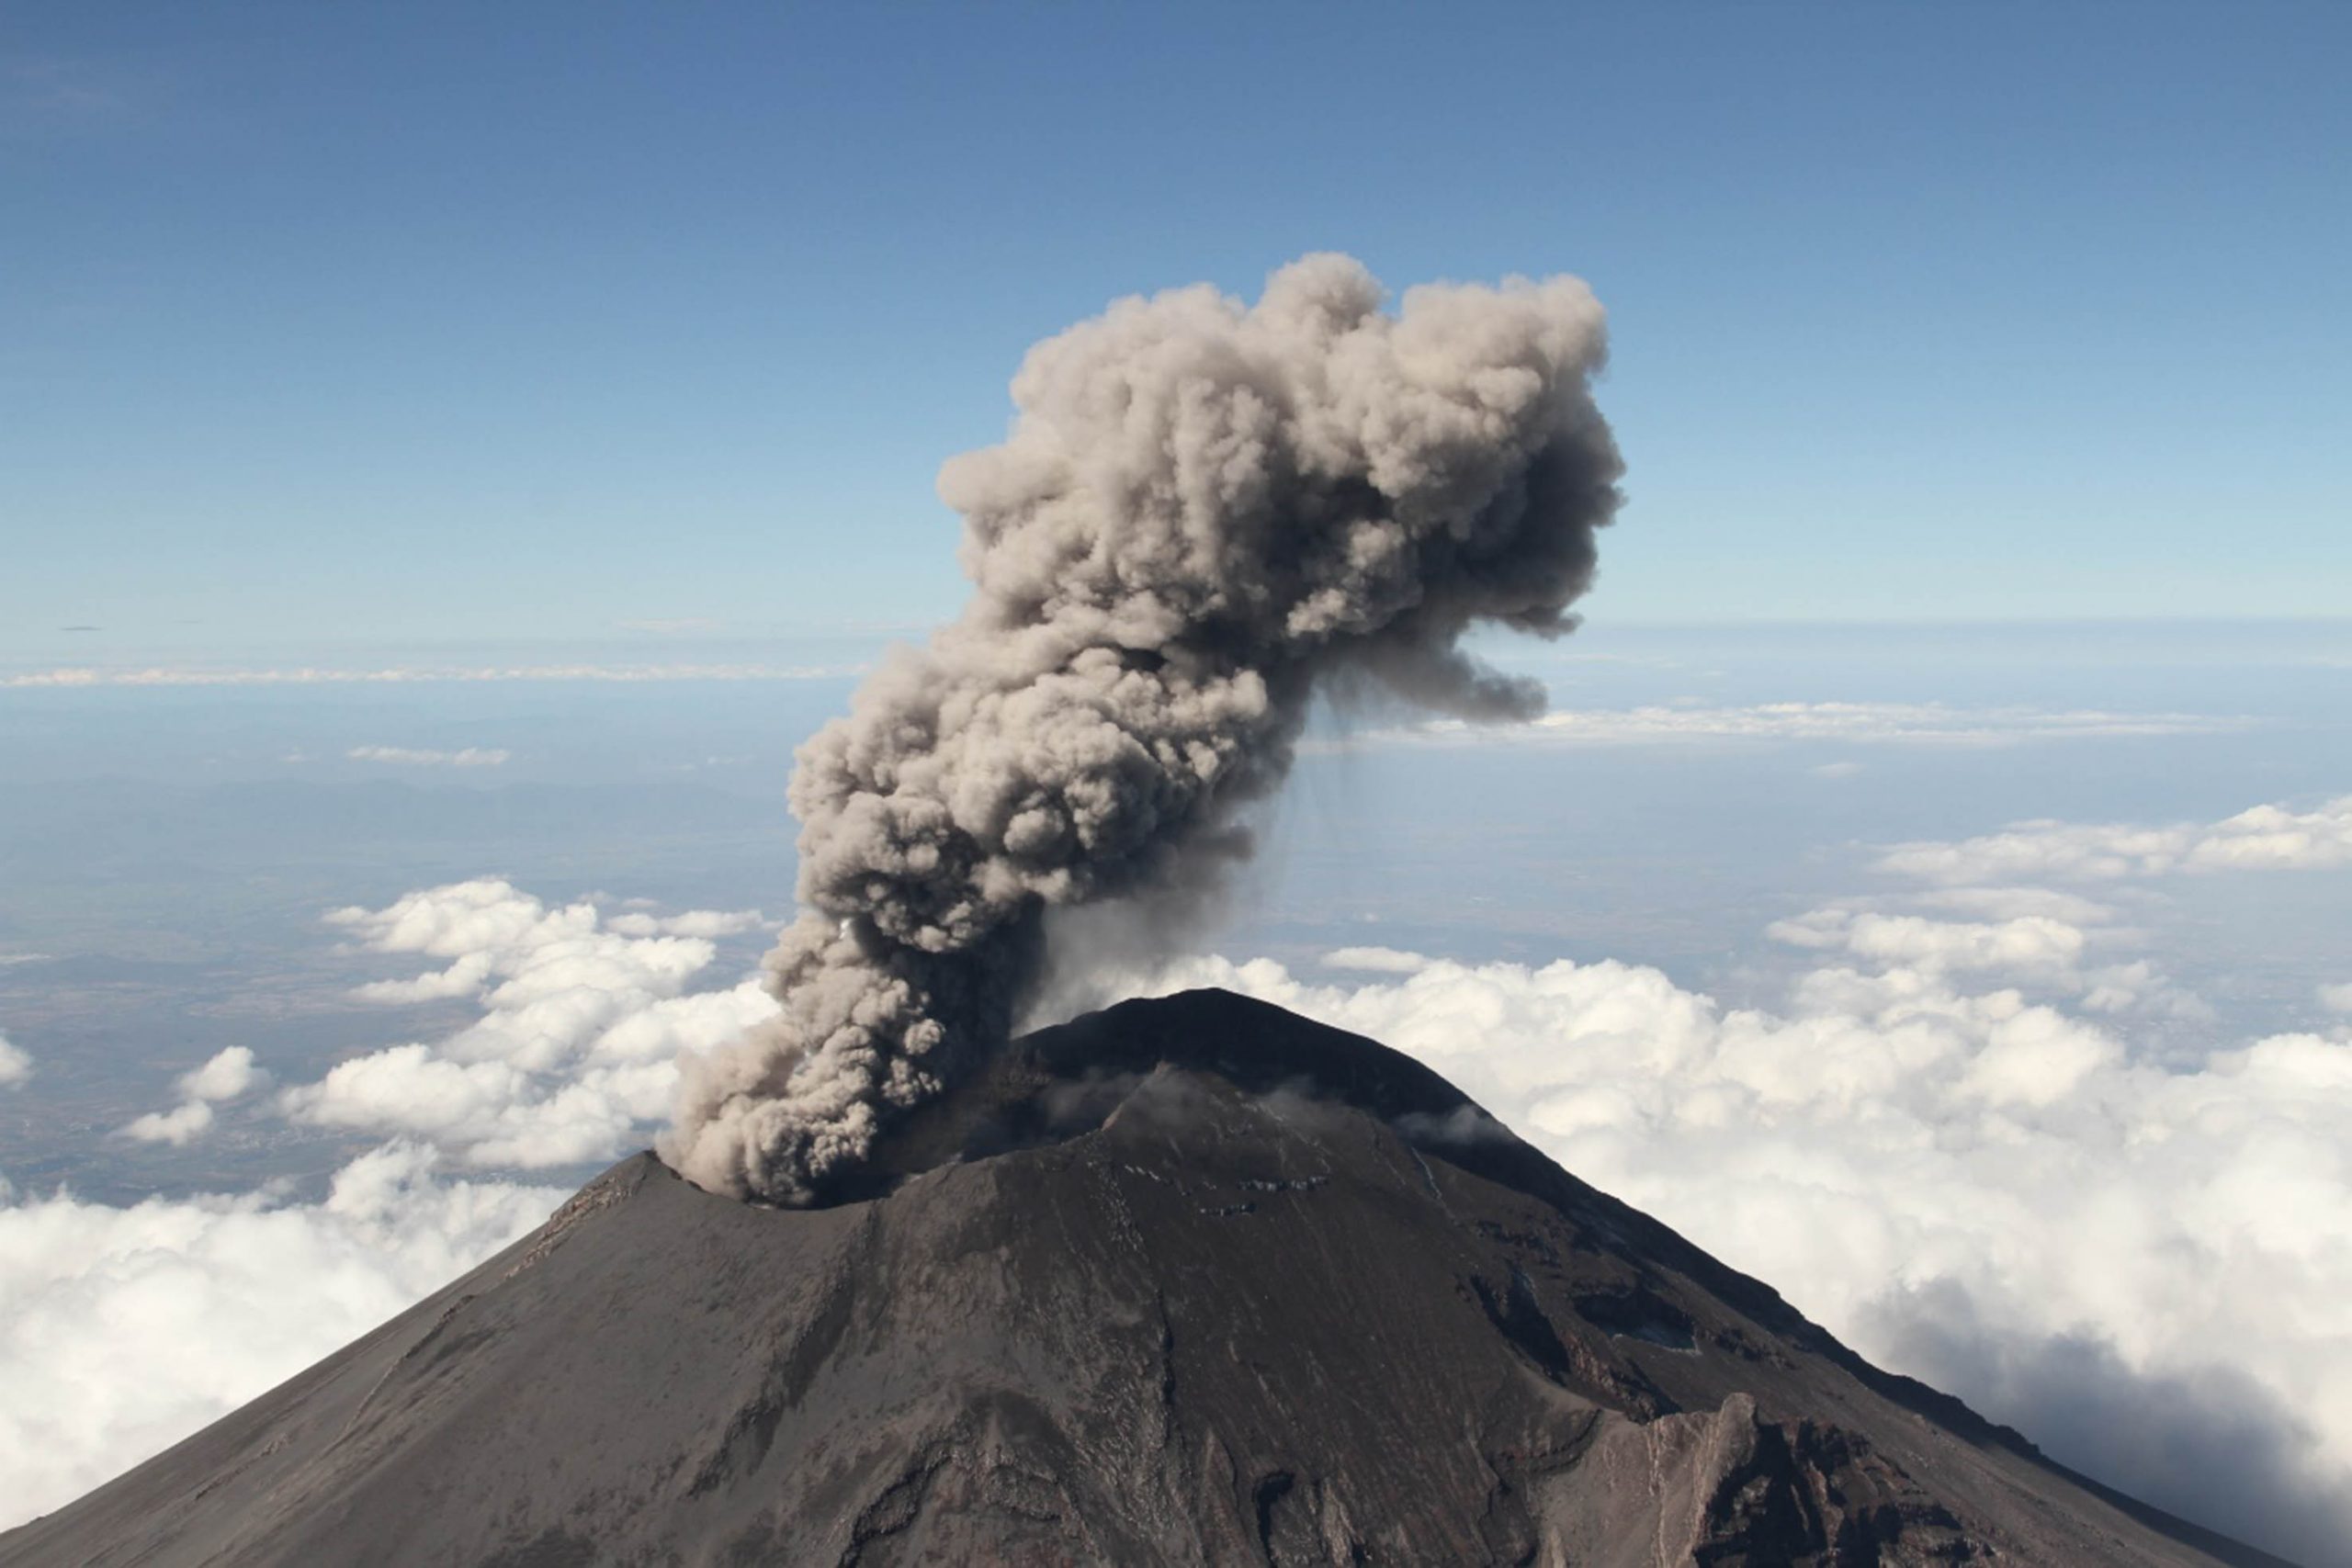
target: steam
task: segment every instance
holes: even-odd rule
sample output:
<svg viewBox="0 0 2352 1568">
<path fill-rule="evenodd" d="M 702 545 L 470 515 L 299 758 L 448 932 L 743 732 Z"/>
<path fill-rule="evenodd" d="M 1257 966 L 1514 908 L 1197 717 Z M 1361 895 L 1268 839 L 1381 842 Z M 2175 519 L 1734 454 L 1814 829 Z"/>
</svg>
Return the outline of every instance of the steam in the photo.
<svg viewBox="0 0 2352 1568">
<path fill-rule="evenodd" d="M 822 1197 L 855 1175 L 888 1119 L 937 1093 L 1009 1031 L 1016 1006 L 1042 971 L 1046 909 L 1216 884 L 1220 869 L 1250 849 L 1235 810 L 1280 784 L 1317 686 L 1369 683 L 1438 712 L 1486 720 L 1530 718 L 1544 708 L 1542 686 L 1482 668 L 1457 643 L 1481 620 L 1555 637 L 1594 573 L 1594 530 L 1613 515 L 1622 463 L 1589 387 L 1604 356 L 1603 312 L 1578 279 L 1413 288 L 1390 317 L 1379 284 L 1351 258 L 1320 254 L 1276 271 L 1255 307 L 1201 286 L 1125 301 L 1032 349 L 1011 388 L 1020 414 L 1005 444 L 949 461 L 938 490 L 967 518 L 963 563 L 976 591 L 960 619 L 880 667 L 838 719 L 801 747 L 789 798 L 801 828 L 800 917 L 768 960 L 777 1019 L 689 1066 L 664 1154 L 688 1177 L 712 1189 L 793 1203 Z"/>
</svg>

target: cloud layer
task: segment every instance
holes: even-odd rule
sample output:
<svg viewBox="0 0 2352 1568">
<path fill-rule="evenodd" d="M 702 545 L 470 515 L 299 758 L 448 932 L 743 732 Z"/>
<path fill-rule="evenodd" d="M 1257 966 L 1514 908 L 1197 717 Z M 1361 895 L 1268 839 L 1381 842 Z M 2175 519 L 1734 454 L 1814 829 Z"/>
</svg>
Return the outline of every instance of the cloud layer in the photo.
<svg viewBox="0 0 2352 1568">
<path fill-rule="evenodd" d="M 2096 880 L 2230 871 L 2302 871 L 2352 867 L 2352 795 L 2304 812 L 2268 803 L 2212 823 L 2156 826 L 2073 823 L 2043 819 L 2018 823 L 1999 833 L 1954 841 L 1923 840 L 1895 846 L 1879 861 L 1879 870 L 1948 885 L 2045 877 L 2065 880 Z"/>
</svg>

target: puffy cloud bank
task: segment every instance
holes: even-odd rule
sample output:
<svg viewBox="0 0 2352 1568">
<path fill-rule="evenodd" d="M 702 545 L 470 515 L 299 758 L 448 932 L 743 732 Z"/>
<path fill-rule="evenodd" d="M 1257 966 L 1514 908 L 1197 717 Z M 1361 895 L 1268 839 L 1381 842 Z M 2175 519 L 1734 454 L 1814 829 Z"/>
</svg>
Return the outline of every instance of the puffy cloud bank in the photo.
<svg viewBox="0 0 2352 1568">
<path fill-rule="evenodd" d="M 335 1350 L 534 1227 L 567 1195 L 562 1189 L 445 1179 L 429 1149 L 397 1143 L 358 1157 L 338 1171 L 323 1201 L 295 1204 L 266 1193 L 152 1201 L 123 1209 L 59 1195 L 14 1199 L 0 1186 L 0 1529 L 63 1504 Z"/>
<path fill-rule="evenodd" d="M 688 986 L 715 961 L 714 939 L 758 926 L 757 912 L 694 911 L 665 919 L 633 910 L 608 918 L 591 900 L 553 908 L 500 880 L 483 879 L 414 892 L 381 909 L 345 908 L 327 917 L 371 951 L 442 961 L 420 976 L 362 985 L 359 999 L 392 1005 L 464 998 L 479 1000 L 481 1016 L 450 1036 L 398 1044 L 340 1063 L 318 1081 L 285 1089 L 278 1103 L 287 1116 L 307 1124 L 424 1140 L 458 1163 L 484 1168 L 538 1169 L 613 1158 L 647 1142 L 673 1102 L 682 1053 L 711 1050 L 775 1015 L 775 1001 L 751 977 L 727 988 L 689 992 Z"/>
</svg>

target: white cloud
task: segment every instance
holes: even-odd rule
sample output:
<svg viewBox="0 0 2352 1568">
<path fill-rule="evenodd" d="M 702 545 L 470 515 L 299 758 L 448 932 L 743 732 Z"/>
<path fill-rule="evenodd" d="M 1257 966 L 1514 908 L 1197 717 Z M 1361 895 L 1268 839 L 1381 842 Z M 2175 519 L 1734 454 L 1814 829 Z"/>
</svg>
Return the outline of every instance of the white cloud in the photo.
<svg viewBox="0 0 2352 1568">
<path fill-rule="evenodd" d="M 2323 1007 L 2336 1012 L 2352 1013 L 2352 983 L 2331 985 L 2323 985 L 2317 988 L 2318 998 Z"/>
<path fill-rule="evenodd" d="M 31 1075 L 32 1062 L 28 1055 L 10 1042 L 5 1034 L 0 1034 L 0 1088 L 17 1086 Z"/>
<path fill-rule="evenodd" d="M 2113 912 L 2096 903 L 2047 890 L 2005 887 L 1942 890 L 1913 901 L 1993 916 L 1985 920 L 1952 920 L 1905 911 L 1835 905 L 1770 924 L 1765 933 L 1773 941 L 1813 951 L 1845 954 L 1892 973 L 1910 971 L 1924 976 L 1979 976 L 2028 988 L 2078 997 L 2083 1007 L 2097 1013 L 2158 1012 L 2182 1019 L 2206 1019 L 2211 1010 L 2196 997 L 2174 986 L 2151 960 L 2088 964 L 2098 953 L 2136 941 L 2141 933 L 2106 925 Z"/>
<path fill-rule="evenodd" d="M 358 999 L 389 1004 L 406 1004 L 457 998 L 476 993 L 490 975 L 490 955 L 477 953 L 464 954 L 444 970 L 432 971 L 408 979 L 389 979 L 365 983 L 354 988 L 352 995 Z"/>
<path fill-rule="evenodd" d="M 2324 870 L 2352 866 L 2352 795 L 2300 814 L 2278 805 L 2262 805 L 2213 823 L 2157 826 L 2072 823 L 2042 818 L 2015 824 L 1999 833 L 1957 841 L 1924 840 L 1897 845 L 1879 860 L 1879 870 L 1935 882 L 1976 883 L 2023 878 L 2101 879 L 2237 870 Z"/>
<path fill-rule="evenodd" d="M 1377 1039 L 1424 1059 L 1582 1178 L 1657 1216 L 1727 1262 L 1768 1280 L 1869 1358 L 1937 1379 L 1997 1417 L 2039 1416 L 2056 1369 L 2073 1368 L 2085 1408 L 2137 1408 L 2132 1428 L 2068 1427 L 2064 1461 L 2208 1519 L 2289 1536 L 2308 1553 L 2352 1527 L 2352 1032 L 2219 1043 L 2186 1068 L 2143 1060 L 2111 1025 L 1971 976 L 2068 963 L 2075 942 L 2035 919 L 1977 927 L 1868 920 L 1841 912 L 1792 927 L 1826 953 L 1871 950 L 1871 967 L 1838 963 L 1804 974 L 1778 1010 L 1726 1009 L 1654 969 L 1615 963 L 1476 965 L 1426 960 L 1410 973 L 1315 986 L 1270 961 L 1193 960 L 1106 995 L 1222 984 Z M 2234 1495 L 2206 1474 L 2210 1437 L 2227 1419 L 2246 1421 L 2275 1464 L 2258 1492 Z M 2230 1408 L 2155 1398 L 2165 1387 L 2233 1390 Z"/>
<path fill-rule="evenodd" d="M 236 1099 L 267 1085 L 268 1075 L 256 1067 L 253 1052 L 243 1045 L 226 1048 L 177 1080 L 182 1101 L 171 1111 L 143 1114 L 121 1129 L 123 1134 L 138 1141 L 184 1145 L 208 1134 L 217 1121 L 213 1104 Z"/>
<path fill-rule="evenodd" d="M 121 1128 L 124 1135 L 138 1141 L 183 1146 L 210 1132 L 216 1114 L 210 1104 L 198 1100 L 185 1101 L 168 1111 L 144 1113 Z"/>
<path fill-rule="evenodd" d="M 182 1077 L 178 1083 L 184 1097 L 201 1101 L 219 1101 L 235 1099 L 267 1082 L 267 1075 L 255 1067 L 254 1053 L 246 1046 L 232 1046 L 218 1053 L 198 1068 Z"/>
<path fill-rule="evenodd" d="M 2039 915 L 2079 926 L 2103 926 L 2116 918 L 2114 908 L 2065 891 L 2033 886 L 1996 886 L 1938 888 L 1911 895 L 1910 902 L 1922 907 L 1956 910 L 1997 921 Z"/>
<path fill-rule="evenodd" d="M 456 667 L 423 666 L 358 669 L 304 667 L 272 669 L 181 667 L 116 668 L 68 667 L 0 676 L 0 689 L 249 686 L 520 682 L 582 682 L 632 683 L 694 681 L 759 682 L 841 679 L 863 674 L 865 665 L 780 666 L 752 664 L 559 665 Z"/>
<path fill-rule="evenodd" d="M 1838 950 L 1877 962 L 1911 964 L 1934 971 L 1966 970 L 2072 974 L 2082 958 L 2089 939 L 2082 927 L 2044 915 L 2023 915 L 1995 922 L 1948 921 L 1914 915 L 1827 908 L 1771 924 L 1766 934 L 1781 942 L 1818 950 Z"/>
<path fill-rule="evenodd" d="M 463 768 L 502 766 L 510 760 L 512 753 L 504 749 L 467 748 L 456 750 L 427 750 L 382 746 L 361 746 L 350 750 L 345 755 L 351 760 L 408 765 L 449 766 Z"/>
<path fill-rule="evenodd" d="M 2043 709 L 2019 706 L 1972 708 L 1936 704 L 1785 702 L 1738 706 L 1659 705 L 1623 709 L 1562 709 L 1522 724 L 1485 725 L 1458 720 L 1436 720 L 1370 732 L 1316 749 L 1330 750 L 1368 743 L 1441 745 L 1537 744 L 1648 744 L 1742 740 L 1832 741 L 1862 744 L 2006 745 L 2035 740 L 2207 734 L 2245 728 L 2250 720 L 2230 716 Z M 1851 770 L 1860 764 L 1832 763 L 1827 770 Z M 1834 778 L 1843 773 L 1815 770 Z"/>
<path fill-rule="evenodd" d="M 303 1123 L 415 1138 L 478 1168 L 544 1168 L 612 1158 L 645 1143 L 671 1109 L 679 1052 L 711 1047 L 773 1014 L 775 1004 L 753 978 L 719 990 L 686 991 L 715 957 L 714 938 L 756 928 L 757 911 L 690 911 L 665 918 L 634 909 L 607 919 L 591 900 L 553 908 L 500 880 L 481 879 L 414 892 L 380 909 L 344 908 L 326 917 L 372 951 L 447 960 L 447 966 L 410 978 L 370 982 L 354 993 L 363 1000 L 395 1004 L 479 995 L 482 1015 L 458 1032 L 433 1042 L 408 1042 L 340 1063 L 317 1082 L 288 1088 L 278 1098 L 280 1111 Z"/>
<path fill-rule="evenodd" d="M 609 918 L 605 923 L 607 930 L 628 936 L 674 935 L 715 940 L 755 930 L 767 923 L 759 910 L 724 911 L 695 910 L 665 919 L 634 911 Z"/>
<path fill-rule="evenodd" d="M 1813 776 L 1830 781 L 1840 781 L 1855 777 L 1864 771 L 1862 763 L 1854 761 L 1847 760 L 1820 764 L 1808 770 Z"/>
<path fill-rule="evenodd" d="M 439 1179 L 428 1151 L 394 1145 L 358 1157 L 338 1172 L 325 1200 L 306 1205 L 263 1194 L 153 1201 L 122 1209 L 59 1194 L 45 1199 L 12 1198 L 0 1182 L 0 1529 L 61 1505 L 213 1420 L 375 1326 L 540 1223 L 565 1194 L 555 1189 Z"/>
</svg>

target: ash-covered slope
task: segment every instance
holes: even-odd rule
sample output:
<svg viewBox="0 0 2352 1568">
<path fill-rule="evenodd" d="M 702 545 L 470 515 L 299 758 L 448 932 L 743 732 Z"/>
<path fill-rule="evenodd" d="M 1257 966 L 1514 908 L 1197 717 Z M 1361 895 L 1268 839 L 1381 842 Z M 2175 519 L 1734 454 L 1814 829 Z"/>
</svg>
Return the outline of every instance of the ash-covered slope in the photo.
<svg viewBox="0 0 2352 1568">
<path fill-rule="evenodd" d="M 1125 1005 L 1027 1038 L 895 1136 L 872 1194 L 823 1211 L 762 1210 L 704 1193 L 642 1156 L 593 1181 L 538 1233 L 406 1314 L 193 1438 L 55 1515 L 0 1537 L 0 1564 L 876 1564 L 910 1562 L 1734 1564 L 2005 1562 L 2082 1565 L 2275 1562 L 2088 1487 L 1954 1402 L 1864 1365 L 1765 1289 L 1556 1168 L 1425 1068 L 1383 1047 L 1219 992 Z"/>
</svg>

